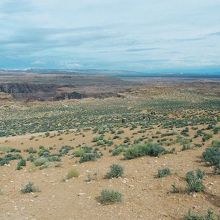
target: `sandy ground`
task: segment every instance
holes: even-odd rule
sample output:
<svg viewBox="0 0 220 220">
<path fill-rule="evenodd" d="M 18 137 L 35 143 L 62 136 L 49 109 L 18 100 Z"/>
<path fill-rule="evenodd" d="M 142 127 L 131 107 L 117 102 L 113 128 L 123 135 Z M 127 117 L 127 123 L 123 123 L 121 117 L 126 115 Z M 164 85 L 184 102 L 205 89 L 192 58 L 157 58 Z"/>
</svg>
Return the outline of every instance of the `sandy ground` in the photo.
<svg viewBox="0 0 220 220">
<path fill-rule="evenodd" d="M 204 149 L 210 145 L 211 139 L 203 147 L 184 151 L 180 151 L 177 145 L 177 153 L 164 155 L 158 158 L 148 157 L 144 157 L 132 160 L 123 160 L 123 156 L 111 156 L 108 146 L 106 150 L 102 149 L 104 156 L 94 162 L 78 163 L 76 158 L 72 159 L 68 156 L 62 157 L 62 162 L 60 167 L 51 167 L 44 169 L 34 168 L 32 164 L 28 162 L 26 167 L 18 171 L 16 169 L 17 162 L 15 160 L 6 166 L 0 167 L 0 187 L 1 191 L 0 200 L 0 219 L 14 219 L 18 220 L 29 219 L 39 219 L 44 220 L 57 219 L 113 219 L 111 220 L 120 219 L 159 219 L 163 220 L 168 219 L 183 219 L 183 216 L 191 209 L 196 212 L 206 212 L 208 208 L 212 208 L 215 212 L 220 213 L 220 175 L 213 175 L 213 168 L 201 162 L 201 156 Z M 90 131 L 80 134 L 73 131 L 52 137 L 44 137 L 44 134 L 27 135 L 15 137 L 0 138 L 0 146 L 6 146 L 15 147 L 22 150 L 31 147 L 37 148 L 41 145 L 48 147 L 53 146 L 55 150 L 64 145 L 69 145 L 75 147 L 84 143 L 90 146 L 95 145 L 91 141 L 95 135 Z M 206 188 L 205 193 L 188 194 L 183 192 L 176 194 L 171 193 L 171 186 L 174 182 L 179 187 L 183 189 L 186 187 L 184 177 L 186 173 L 191 170 L 195 170 L 199 168 L 207 172 L 204 181 Z M 121 203 L 110 205 L 101 205 L 96 199 L 100 194 L 103 189 L 111 189 L 119 191 L 123 194 L 123 199 Z M 116 179 L 105 179 L 104 177 L 110 166 L 115 163 L 119 164 L 124 167 L 124 177 Z M 20 187 L 30 181 L 40 188 L 40 192 L 28 194 L 21 194 Z M 126 129 L 122 137 L 130 137 L 137 138 L 143 135 L 148 136 L 155 135 L 159 127 L 142 134 Z M 155 178 L 158 169 L 164 168 L 168 167 L 172 170 L 172 175 L 162 178 Z M 69 180 L 65 182 L 62 180 L 70 169 L 74 168 L 79 171 L 80 176 Z M 96 178 L 89 182 L 86 181 L 89 173 L 92 177 L 96 173 Z M 220 139 L 219 133 L 212 138 L 215 139 Z M 165 132 L 160 128 L 161 133 Z M 194 131 L 190 131 L 192 136 Z M 50 136 L 58 133 L 54 132 Z"/>
</svg>

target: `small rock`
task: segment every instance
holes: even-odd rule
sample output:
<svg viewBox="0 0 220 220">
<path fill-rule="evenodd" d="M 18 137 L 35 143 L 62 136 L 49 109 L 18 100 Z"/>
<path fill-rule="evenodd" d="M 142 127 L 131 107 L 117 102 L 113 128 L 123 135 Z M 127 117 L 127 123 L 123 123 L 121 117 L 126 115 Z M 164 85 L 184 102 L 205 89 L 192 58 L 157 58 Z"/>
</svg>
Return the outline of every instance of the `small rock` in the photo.
<svg viewBox="0 0 220 220">
<path fill-rule="evenodd" d="M 82 196 L 86 194 L 87 193 L 78 193 L 78 196 Z"/>
</svg>

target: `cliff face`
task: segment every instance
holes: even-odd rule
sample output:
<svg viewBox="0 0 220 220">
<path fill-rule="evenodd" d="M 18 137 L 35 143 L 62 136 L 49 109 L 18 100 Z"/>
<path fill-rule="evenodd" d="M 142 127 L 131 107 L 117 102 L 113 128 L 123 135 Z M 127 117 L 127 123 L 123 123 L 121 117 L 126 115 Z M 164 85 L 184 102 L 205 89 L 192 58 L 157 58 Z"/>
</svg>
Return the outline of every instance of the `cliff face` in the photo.
<svg viewBox="0 0 220 220">
<path fill-rule="evenodd" d="M 76 88 L 73 86 L 68 85 L 68 86 L 64 85 L 44 84 L 43 84 L 21 83 L 0 83 L 0 93 L 4 94 L 4 97 L 9 96 L 14 99 L 17 100 L 38 100 L 43 101 L 50 100 L 57 101 L 55 100 L 74 99 L 82 99 L 88 97 L 101 98 L 113 96 L 117 96 L 117 92 L 111 92 L 107 91 L 106 92 L 104 88 L 99 88 L 98 91 L 90 88 L 86 88 L 82 90 L 80 88 Z"/>
<path fill-rule="evenodd" d="M 52 98 L 56 93 L 57 86 L 52 85 L 48 84 L 40 84 L 20 83 L 1 83 L 0 86 L 0 92 L 7 94 L 11 96 L 15 99 L 18 100 L 47 100 L 52 99 Z"/>
<path fill-rule="evenodd" d="M 120 93 L 130 88 L 135 84 L 132 82 L 123 80 L 119 78 L 109 76 L 82 74 L 52 74 L 19 73 L 13 74 L 9 72 L 6 74 L 0 74 L 0 92 L 10 95 L 13 99 L 18 100 L 51 100 L 74 99 L 80 99 L 88 97 L 99 98 L 103 98 L 112 96 L 116 96 Z"/>
<path fill-rule="evenodd" d="M 55 91 L 57 86 L 52 85 L 48 84 L 39 84 L 21 83 L 3 83 L 1 84 L 0 85 L 0 92 L 8 93 L 10 94 L 23 93 L 27 93 L 44 92 L 48 92 Z"/>
</svg>

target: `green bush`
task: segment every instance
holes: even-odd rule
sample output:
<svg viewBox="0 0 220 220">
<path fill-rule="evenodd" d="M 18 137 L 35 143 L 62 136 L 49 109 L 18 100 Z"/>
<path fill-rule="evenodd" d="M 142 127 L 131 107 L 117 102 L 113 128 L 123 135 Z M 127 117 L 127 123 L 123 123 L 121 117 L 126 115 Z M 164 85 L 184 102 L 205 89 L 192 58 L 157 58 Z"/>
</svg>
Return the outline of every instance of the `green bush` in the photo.
<svg viewBox="0 0 220 220">
<path fill-rule="evenodd" d="M 99 199 L 99 201 L 103 204 L 111 204 L 119 202 L 123 201 L 122 200 L 122 194 L 119 192 L 111 190 L 103 190 L 101 193 L 101 195 Z"/>
<path fill-rule="evenodd" d="M 60 150 L 59 151 L 59 152 L 61 155 L 65 155 L 73 148 L 69 146 L 62 146 Z"/>
<path fill-rule="evenodd" d="M 26 160 L 22 159 L 18 162 L 16 170 L 17 169 L 18 170 L 22 169 L 23 166 L 26 166 Z"/>
<path fill-rule="evenodd" d="M 112 150 L 112 154 L 113 156 L 117 156 L 121 154 L 121 153 L 125 151 L 125 147 L 120 145 L 118 146 L 117 146 Z"/>
<path fill-rule="evenodd" d="M 27 161 L 29 161 L 33 162 L 37 159 L 36 156 L 35 156 L 32 154 L 31 154 L 27 157 Z"/>
<path fill-rule="evenodd" d="M 37 150 L 32 147 L 29 148 L 25 150 L 25 151 L 29 153 L 30 154 L 38 153 L 37 152 Z"/>
<path fill-rule="evenodd" d="M 202 144 L 197 143 L 196 142 L 194 146 L 197 148 L 201 148 L 202 146 Z"/>
<path fill-rule="evenodd" d="M 74 177 L 77 178 L 75 177 L 79 177 L 79 172 L 77 170 L 73 169 L 72 169 L 67 173 L 66 178 L 66 179 L 70 179 Z"/>
<path fill-rule="evenodd" d="M 187 127 L 185 128 L 181 131 L 181 134 L 184 136 L 189 136 L 188 131 L 189 133 L 189 128 Z"/>
<path fill-rule="evenodd" d="M 205 172 L 199 169 L 196 170 L 196 175 L 199 179 L 203 179 L 205 175 Z"/>
<path fill-rule="evenodd" d="M 49 155 L 51 156 L 47 157 L 48 161 L 53 162 L 57 161 L 57 162 L 61 161 L 60 155 Z"/>
<path fill-rule="evenodd" d="M 39 157 L 41 158 L 36 158 L 38 159 L 34 160 L 34 165 L 36 166 L 40 166 L 44 165 L 50 161 L 48 159 L 44 157 Z"/>
<path fill-rule="evenodd" d="M 20 153 L 22 151 L 19 149 L 13 148 L 9 148 L 7 151 L 7 153 Z"/>
<path fill-rule="evenodd" d="M 42 146 L 40 146 L 38 154 L 40 157 L 43 156 L 48 156 L 50 153 L 50 151 L 44 147 Z"/>
<path fill-rule="evenodd" d="M 220 148 L 220 141 L 216 140 L 212 141 L 212 147 Z"/>
<path fill-rule="evenodd" d="M 5 166 L 3 165 L 8 164 L 11 162 L 9 161 L 22 159 L 22 156 L 19 154 L 13 154 L 9 153 L 11 154 L 7 154 L 2 158 L 0 158 L 0 166 Z"/>
<path fill-rule="evenodd" d="M 212 139 L 212 134 L 203 133 L 203 137 L 202 138 L 203 142 L 204 142 L 210 139 L 211 137 Z"/>
<path fill-rule="evenodd" d="M 96 149 L 89 147 L 81 147 L 80 149 L 74 152 L 74 156 L 76 157 L 80 157 L 80 158 L 79 162 L 81 163 L 89 161 L 94 161 L 101 157 L 101 152 L 100 152 Z"/>
<path fill-rule="evenodd" d="M 148 144 L 140 145 L 134 145 L 125 151 L 124 156 L 125 159 L 128 160 L 133 159 L 139 157 L 145 156 L 147 155 L 157 157 L 155 156 L 160 156 L 162 154 L 166 153 L 166 149 L 159 145 L 155 143 L 146 143 Z"/>
<path fill-rule="evenodd" d="M 220 126 L 216 127 L 214 127 L 213 132 L 214 134 L 218 134 L 220 130 Z"/>
<path fill-rule="evenodd" d="M 104 135 L 99 135 L 101 136 L 94 137 L 92 141 L 93 142 L 97 142 L 104 139 Z"/>
<path fill-rule="evenodd" d="M 217 174 L 219 174 L 220 172 L 220 142 L 216 141 L 215 140 L 212 144 L 212 147 L 206 149 L 205 152 L 203 152 L 202 156 L 205 162 L 207 162 L 211 165 L 214 166 L 214 169 Z"/>
<path fill-rule="evenodd" d="M 115 178 L 122 177 L 122 176 L 124 172 L 124 170 L 122 166 L 117 164 L 113 164 L 112 166 L 111 164 L 110 171 L 106 174 L 106 178 L 111 179 L 111 178 Z"/>
<path fill-rule="evenodd" d="M 159 169 L 158 172 L 157 177 L 160 178 L 165 177 L 171 174 L 171 172 L 169 168 L 165 168 L 163 169 Z"/>
<path fill-rule="evenodd" d="M 89 161 L 93 161 L 98 160 L 96 159 L 100 157 L 96 152 L 92 152 L 90 153 L 86 153 L 81 156 L 79 162 L 82 163 Z"/>
<path fill-rule="evenodd" d="M 86 147 L 81 147 L 72 154 L 76 157 L 80 157 L 84 155 L 82 154 L 90 153 L 94 151 L 94 148 L 89 147 L 85 146 Z"/>
<path fill-rule="evenodd" d="M 36 188 L 32 182 L 29 182 L 29 183 L 22 187 L 21 190 L 22 193 L 28 193 L 35 192 L 39 192 L 39 189 L 37 187 Z"/>
<path fill-rule="evenodd" d="M 189 171 L 186 175 L 186 181 L 188 185 L 188 189 L 187 187 L 188 192 L 199 192 L 204 191 L 205 187 L 203 184 L 204 171 L 203 173 L 201 170 L 197 170 L 196 172 L 192 171 Z"/>
<path fill-rule="evenodd" d="M 216 216 L 213 211 L 209 209 L 210 210 L 208 210 L 206 215 L 201 215 L 193 213 L 192 212 L 190 209 L 187 214 L 184 218 L 184 220 L 219 220 L 219 218 L 220 216 Z"/>
</svg>

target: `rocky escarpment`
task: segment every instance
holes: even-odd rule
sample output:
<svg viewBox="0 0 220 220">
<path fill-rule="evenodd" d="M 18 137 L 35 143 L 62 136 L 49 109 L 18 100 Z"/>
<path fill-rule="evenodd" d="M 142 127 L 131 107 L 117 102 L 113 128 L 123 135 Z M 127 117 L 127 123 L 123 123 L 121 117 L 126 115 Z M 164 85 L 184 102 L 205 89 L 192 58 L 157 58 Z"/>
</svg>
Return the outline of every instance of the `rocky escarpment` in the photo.
<svg viewBox="0 0 220 220">
<path fill-rule="evenodd" d="M 44 92 L 49 92 L 56 91 L 57 87 L 56 85 L 46 84 L 39 84 L 21 83 L 2 83 L 4 84 L 0 84 L 0 92 L 8 93 L 10 94 L 23 93 L 27 93 Z"/>
<path fill-rule="evenodd" d="M 104 90 L 106 89 L 99 89 L 97 93 L 96 89 L 95 91 L 88 88 L 83 90 L 82 92 L 80 88 L 75 88 L 75 87 L 71 85 L 44 84 L 24 83 L 1 83 L 0 86 L 0 93 L 7 95 L 14 98 L 16 100 L 23 100 L 25 101 L 38 100 L 42 101 L 51 100 L 55 101 L 67 99 L 81 99 L 90 97 L 97 98 L 103 98 L 113 96 L 118 96 L 117 92 L 109 92 Z"/>
<path fill-rule="evenodd" d="M 80 74 L 73 73 L 67 74 L 56 74 L 52 73 L 50 74 L 22 73 L 14 73 L 8 72 L 8 74 L 0 74 L 0 92 L 1 92 L 12 97 L 16 100 L 52 100 L 75 99 L 81 99 L 90 97 L 95 98 L 103 98 L 113 96 L 117 96 L 118 94 L 123 92 L 135 85 L 135 86 L 139 85 L 139 84 L 124 80 L 116 77 L 100 75 Z"/>
<path fill-rule="evenodd" d="M 7 94 L 10 94 L 14 99 L 23 100 L 31 99 L 36 100 L 47 100 L 51 98 L 56 94 L 57 86 L 58 85 L 44 84 L 40 84 L 20 83 L 3 83 L 1 84 L 0 85 L 0 92 Z"/>
</svg>

